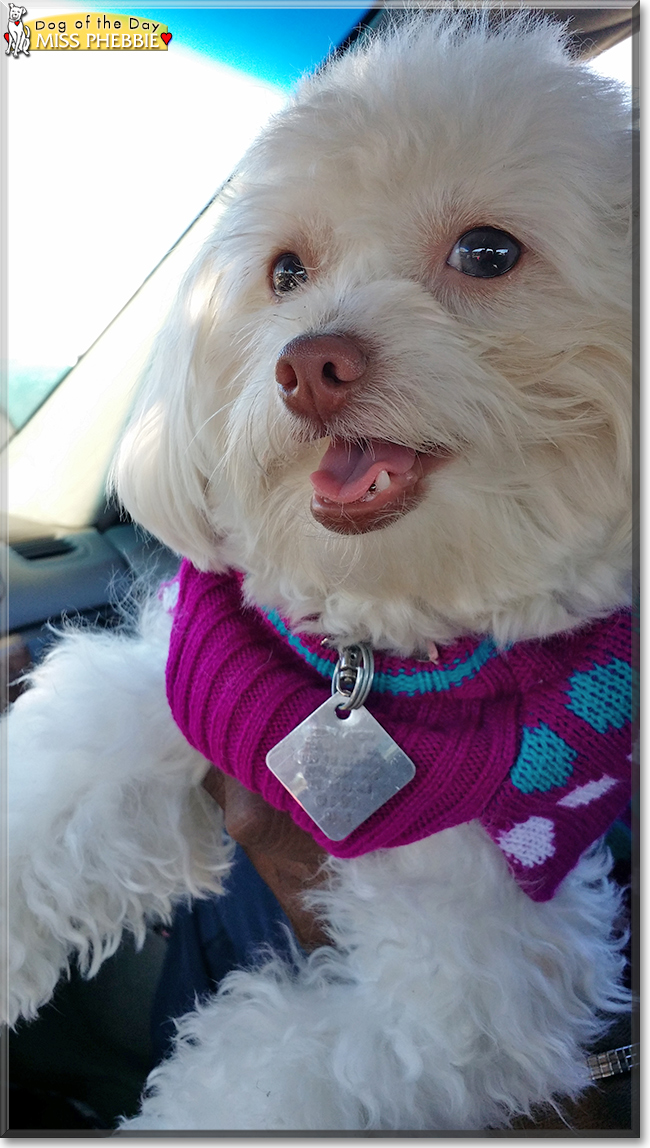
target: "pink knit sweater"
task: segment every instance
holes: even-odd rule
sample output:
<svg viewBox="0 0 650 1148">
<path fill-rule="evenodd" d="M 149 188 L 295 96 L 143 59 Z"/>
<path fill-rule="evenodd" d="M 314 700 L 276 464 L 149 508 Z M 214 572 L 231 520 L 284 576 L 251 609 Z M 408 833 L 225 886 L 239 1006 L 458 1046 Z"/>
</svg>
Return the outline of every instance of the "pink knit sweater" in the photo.
<svg viewBox="0 0 650 1148">
<path fill-rule="evenodd" d="M 519 884 L 535 901 L 549 899 L 585 849 L 605 832 L 630 798 L 632 676 L 630 614 L 624 611 L 573 632 L 542 641 L 521 642 L 499 651 L 489 639 L 465 638 L 441 649 L 437 665 L 376 653 L 373 687 L 365 705 L 415 763 L 415 778 L 341 842 L 328 839 L 265 765 L 266 753 L 329 697 L 337 653 L 322 646 L 320 636 L 292 633 L 280 617 L 243 604 L 240 574 L 200 574 L 186 561 L 181 568 L 167 671 L 167 694 L 174 718 L 189 742 L 212 762 L 289 815 L 326 850 L 339 857 L 352 857 L 376 849 L 403 845 L 477 818 L 504 853 Z"/>
</svg>

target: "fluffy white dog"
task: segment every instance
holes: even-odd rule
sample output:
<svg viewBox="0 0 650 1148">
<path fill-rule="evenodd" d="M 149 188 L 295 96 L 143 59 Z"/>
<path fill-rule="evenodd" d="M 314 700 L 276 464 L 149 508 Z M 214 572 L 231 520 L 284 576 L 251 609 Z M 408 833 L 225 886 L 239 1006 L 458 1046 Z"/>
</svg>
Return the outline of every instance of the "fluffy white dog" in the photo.
<svg viewBox="0 0 650 1148">
<path fill-rule="evenodd" d="M 266 695 L 232 660 L 211 677 L 198 650 L 164 692 L 171 616 L 156 604 L 145 613 L 141 635 L 70 634 L 45 662 L 9 716 L 9 1022 L 35 1015 L 74 956 L 91 976 L 127 929 L 142 937 L 146 921 L 169 916 L 174 900 L 218 890 L 232 853 L 221 837 L 218 810 L 200 787 L 211 757 L 330 844 L 329 881 L 317 898 L 333 941 L 289 969 L 273 958 L 260 970 L 230 974 L 217 996 L 182 1021 L 175 1053 L 154 1075 L 133 1130 L 466 1130 L 502 1127 L 535 1104 L 578 1095 L 589 1083 L 585 1051 L 625 1007 L 620 894 L 608 880 L 609 852 L 597 843 L 625 800 L 630 747 L 629 657 L 617 643 L 630 601 L 631 435 L 630 122 L 620 92 L 568 58 L 554 26 L 518 17 L 493 30 L 485 17 L 421 16 L 335 61 L 305 84 L 249 152 L 226 191 L 224 215 L 186 281 L 150 364 L 142 400 L 116 461 L 116 490 L 134 517 L 186 558 L 185 608 L 173 614 L 179 665 L 215 595 L 246 603 L 228 614 L 235 647 L 256 658 L 250 627 L 264 628 L 263 663 L 279 667 Z M 354 643 L 374 648 L 376 661 L 368 708 L 414 761 L 416 778 L 345 837 L 326 836 L 258 758 L 227 749 L 248 712 L 251 746 L 283 690 L 326 700 L 337 651 Z M 316 772 L 342 764 L 340 709 L 327 728 Z M 215 745 L 184 710 L 204 705 L 227 707 Z M 426 739 L 458 696 L 462 721 L 433 754 Z M 314 708 L 310 701 L 290 712 L 284 736 Z M 554 725 L 561 704 L 571 728 Z"/>
</svg>

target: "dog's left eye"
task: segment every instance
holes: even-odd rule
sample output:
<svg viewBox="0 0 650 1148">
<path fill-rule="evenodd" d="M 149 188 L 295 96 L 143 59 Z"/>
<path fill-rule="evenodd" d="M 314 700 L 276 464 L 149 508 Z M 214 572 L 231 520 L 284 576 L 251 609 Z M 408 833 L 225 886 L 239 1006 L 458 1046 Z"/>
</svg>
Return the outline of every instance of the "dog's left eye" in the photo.
<svg viewBox="0 0 650 1148">
<path fill-rule="evenodd" d="M 447 261 L 448 265 L 467 275 L 486 278 L 499 276 L 509 271 L 517 262 L 521 254 L 521 247 L 513 237 L 503 231 L 493 228 L 478 228 L 465 233 L 456 243 Z"/>
<path fill-rule="evenodd" d="M 294 290 L 308 281 L 307 271 L 298 256 L 292 253 L 285 253 L 276 260 L 272 269 L 272 283 L 275 293 L 280 295 Z"/>
</svg>

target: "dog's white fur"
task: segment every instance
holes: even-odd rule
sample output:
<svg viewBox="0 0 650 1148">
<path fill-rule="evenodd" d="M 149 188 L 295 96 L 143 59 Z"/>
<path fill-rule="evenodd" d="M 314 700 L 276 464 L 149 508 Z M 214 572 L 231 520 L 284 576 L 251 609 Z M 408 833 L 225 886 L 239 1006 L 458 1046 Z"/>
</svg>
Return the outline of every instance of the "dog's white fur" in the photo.
<svg viewBox="0 0 650 1148">
<path fill-rule="evenodd" d="M 309 81 L 248 154 L 227 189 L 223 219 L 188 277 L 151 361 L 143 397 L 117 459 L 116 488 L 135 518 L 202 569 L 242 568 L 249 598 L 318 630 L 410 655 L 465 633 L 491 633 L 499 643 L 564 631 L 627 604 L 630 593 L 630 116 L 618 91 L 567 59 L 551 26 L 520 18 L 491 33 L 484 18 L 435 16 L 351 53 Z M 497 1128 L 536 1103 L 578 1094 L 588 1081 L 582 1051 L 608 1024 L 605 1015 L 625 1006 L 619 893 L 607 882 L 607 852 L 590 849 L 550 903 L 535 904 L 513 883 L 504 858 L 478 825 L 470 823 L 407 847 L 330 864 L 331 880 L 317 900 L 336 944 L 301 960 L 298 975 L 273 960 L 262 970 L 230 974 L 216 998 L 182 1021 L 176 1054 L 154 1074 L 141 1113 L 126 1129 L 444 1130 Z M 146 919 L 168 916 L 174 899 L 219 889 L 230 846 L 221 847 L 217 812 L 199 788 L 207 763 L 184 742 L 166 707 L 163 676 L 169 622 L 152 606 L 137 637 L 79 634 L 68 638 L 41 667 L 9 717 L 9 1020 L 36 1014 L 75 952 L 92 974 L 127 927 L 141 937 Z M 273 378 L 276 359 L 288 340 L 304 333 L 351 333 L 373 349 L 374 378 L 337 427 L 341 434 L 389 439 L 420 449 L 434 441 L 452 449 L 455 458 L 431 477 L 423 502 L 389 527 L 350 538 L 327 531 L 311 517 L 309 479 L 324 451 L 283 407 Z M 475 281 L 446 266 L 449 251 L 463 231 L 489 222 L 525 245 L 520 265 L 496 280 Z M 269 265 L 283 251 L 296 251 L 310 270 L 309 284 L 278 300 L 269 289 Z"/>
</svg>

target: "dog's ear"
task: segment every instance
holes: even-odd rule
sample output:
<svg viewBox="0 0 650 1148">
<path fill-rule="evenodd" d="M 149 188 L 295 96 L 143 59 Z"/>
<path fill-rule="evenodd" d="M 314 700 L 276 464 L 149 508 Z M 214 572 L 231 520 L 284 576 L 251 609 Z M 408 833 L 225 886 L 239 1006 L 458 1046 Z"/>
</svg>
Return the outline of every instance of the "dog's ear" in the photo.
<svg viewBox="0 0 650 1148">
<path fill-rule="evenodd" d="M 210 472 L 210 462 L 203 458 L 197 435 L 196 391 L 193 378 L 195 357 L 210 323 L 210 307 L 205 305 L 215 285 L 216 277 L 209 250 L 201 254 L 182 285 L 171 313 L 155 344 L 143 380 L 139 400 L 120 444 L 109 479 L 109 488 L 136 521 L 175 551 L 189 558 L 199 569 L 218 569 L 219 563 L 216 553 L 217 539 L 208 517 L 205 494 Z"/>
</svg>

